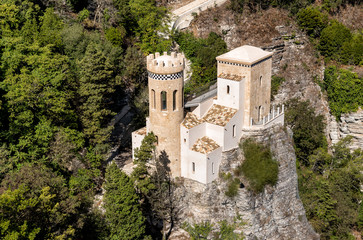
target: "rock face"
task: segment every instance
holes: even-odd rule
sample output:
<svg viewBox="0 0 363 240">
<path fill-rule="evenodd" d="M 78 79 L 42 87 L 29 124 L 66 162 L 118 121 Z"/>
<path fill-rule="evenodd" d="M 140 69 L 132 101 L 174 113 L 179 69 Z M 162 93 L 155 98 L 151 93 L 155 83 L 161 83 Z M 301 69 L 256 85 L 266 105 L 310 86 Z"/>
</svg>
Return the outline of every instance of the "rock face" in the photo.
<svg viewBox="0 0 363 240">
<path fill-rule="evenodd" d="M 333 143 L 335 143 L 339 141 L 339 139 L 343 138 L 349 135 L 353 137 L 352 142 L 349 146 L 352 149 L 362 148 L 363 150 L 363 110 L 361 109 L 360 109 L 356 112 L 342 115 L 339 123 L 336 122 L 335 117 L 331 116 L 331 124 L 329 125 L 333 126 L 331 129 L 329 134 L 331 139 Z"/>
<path fill-rule="evenodd" d="M 221 178 L 207 185 L 205 185 L 189 180 L 185 179 L 181 187 L 178 188 L 177 195 L 179 200 L 180 212 L 180 218 L 191 223 L 199 223 L 202 221 L 210 221 L 213 223 L 223 220 L 232 221 L 235 217 L 240 216 L 248 223 L 239 230 L 243 231 L 247 239 L 319 239 L 319 237 L 314 231 L 306 219 L 304 208 L 298 194 L 296 166 L 296 159 L 292 142 L 292 133 L 290 129 L 285 130 L 279 126 L 275 126 L 270 129 L 254 133 L 256 139 L 264 143 L 269 144 L 274 156 L 279 163 L 279 175 L 277 184 L 273 187 L 267 186 L 262 193 L 255 195 L 246 188 L 239 188 L 237 196 L 233 198 L 229 198 L 225 194 L 227 183 Z M 220 171 L 227 173 L 232 171 L 242 162 L 244 158 L 240 148 L 224 153 Z M 182 239 L 183 231 L 179 229 L 173 233 L 172 238 Z"/>
</svg>

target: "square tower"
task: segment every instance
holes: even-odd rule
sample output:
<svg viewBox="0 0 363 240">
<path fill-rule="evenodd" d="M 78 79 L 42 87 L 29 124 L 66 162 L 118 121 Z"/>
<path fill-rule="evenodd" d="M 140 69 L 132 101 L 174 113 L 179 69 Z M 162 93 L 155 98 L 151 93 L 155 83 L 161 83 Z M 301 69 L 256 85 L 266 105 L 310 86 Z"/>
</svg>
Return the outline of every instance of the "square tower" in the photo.
<svg viewBox="0 0 363 240">
<path fill-rule="evenodd" d="M 247 127 L 251 126 L 251 120 L 255 123 L 261 122 L 263 117 L 267 116 L 270 111 L 271 78 L 272 60 L 273 53 L 265 51 L 256 47 L 245 45 L 217 57 L 218 67 L 217 66 L 218 84 L 217 103 L 224 106 L 234 108 L 240 110 L 243 115 L 243 127 Z"/>
</svg>

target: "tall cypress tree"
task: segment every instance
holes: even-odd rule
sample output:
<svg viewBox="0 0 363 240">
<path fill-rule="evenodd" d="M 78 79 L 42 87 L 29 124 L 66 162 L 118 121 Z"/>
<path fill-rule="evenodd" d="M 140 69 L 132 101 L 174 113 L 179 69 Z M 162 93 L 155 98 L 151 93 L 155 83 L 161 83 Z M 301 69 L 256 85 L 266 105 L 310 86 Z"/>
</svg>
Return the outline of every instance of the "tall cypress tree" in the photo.
<svg viewBox="0 0 363 240">
<path fill-rule="evenodd" d="M 88 46 L 84 57 L 80 63 L 80 84 L 78 92 L 81 98 L 81 102 L 80 111 L 81 109 L 80 118 L 85 133 L 92 143 L 102 143 L 107 139 L 111 130 L 107 125 L 107 120 L 113 113 L 107 108 L 107 104 L 109 101 L 110 94 L 114 91 L 114 80 L 112 74 L 112 66 L 108 58 L 104 54 L 98 45 L 93 43 Z"/>
<path fill-rule="evenodd" d="M 105 187 L 106 191 L 105 198 L 106 220 L 109 224 L 110 228 L 110 239 L 126 239 L 124 240 L 133 239 L 142 239 L 145 235 L 145 219 L 140 209 L 139 199 L 135 191 L 133 183 L 128 176 L 119 169 L 115 163 L 113 163 L 106 169 L 106 185 Z"/>
</svg>

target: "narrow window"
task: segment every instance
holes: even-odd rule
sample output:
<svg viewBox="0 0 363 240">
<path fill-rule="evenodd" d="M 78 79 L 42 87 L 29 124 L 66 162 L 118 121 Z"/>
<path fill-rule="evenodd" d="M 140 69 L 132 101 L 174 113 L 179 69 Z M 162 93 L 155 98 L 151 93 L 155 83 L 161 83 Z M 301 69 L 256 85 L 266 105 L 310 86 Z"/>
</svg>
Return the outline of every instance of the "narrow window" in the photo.
<svg viewBox="0 0 363 240">
<path fill-rule="evenodd" d="M 155 109 L 156 107 L 156 101 L 155 90 L 152 89 L 152 108 Z"/>
<path fill-rule="evenodd" d="M 186 138 L 184 138 L 184 143 L 186 143 Z"/>
<path fill-rule="evenodd" d="M 195 171 L 195 162 L 192 162 L 192 170 L 194 174 Z"/>
<path fill-rule="evenodd" d="M 167 93 L 164 91 L 162 91 L 161 94 L 161 110 L 167 110 Z"/>
<path fill-rule="evenodd" d="M 230 94 L 230 87 L 231 86 L 227 85 L 227 94 Z"/>
<path fill-rule="evenodd" d="M 176 109 L 176 98 L 177 90 L 174 90 L 173 95 L 173 111 L 177 110 Z"/>
<path fill-rule="evenodd" d="M 214 163 L 212 161 L 212 174 L 216 173 L 215 172 L 214 167 Z"/>
<path fill-rule="evenodd" d="M 183 85 L 182 92 L 182 107 L 184 107 L 184 87 Z"/>
<path fill-rule="evenodd" d="M 262 116 L 262 106 L 259 106 L 258 111 L 258 121 L 260 121 Z"/>
<path fill-rule="evenodd" d="M 260 83 L 259 81 L 261 87 L 262 85 L 262 76 L 260 76 Z"/>
<path fill-rule="evenodd" d="M 236 135 L 236 125 L 233 125 L 233 137 L 237 136 Z"/>
</svg>

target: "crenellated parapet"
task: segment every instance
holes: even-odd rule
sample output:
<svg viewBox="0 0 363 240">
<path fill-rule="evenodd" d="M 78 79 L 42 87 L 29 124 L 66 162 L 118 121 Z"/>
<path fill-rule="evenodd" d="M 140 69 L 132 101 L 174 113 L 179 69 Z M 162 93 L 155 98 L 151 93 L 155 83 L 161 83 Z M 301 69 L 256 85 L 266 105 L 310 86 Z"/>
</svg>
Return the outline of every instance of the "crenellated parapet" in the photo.
<svg viewBox="0 0 363 240">
<path fill-rule="evenodd" d="M 151 54 L 147 56 L 147 70 L 152 73 L 157 74 L 165 75 L 177 73 L 182 72 L 184 69 L 184 55 L 180 53 L 176 54 L 175 52 L 171 52 L 170 56 L 165 51 L 163 55 L 159 55 L 161 54 L 157 52 L 155 54 Z"/>
</svg>

